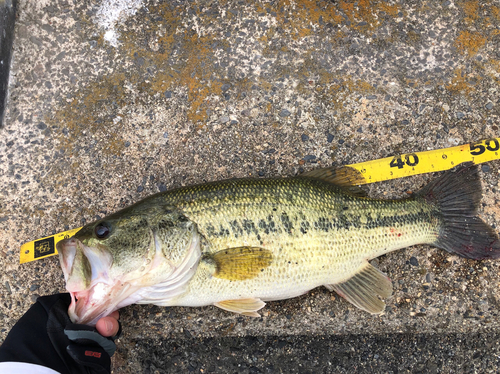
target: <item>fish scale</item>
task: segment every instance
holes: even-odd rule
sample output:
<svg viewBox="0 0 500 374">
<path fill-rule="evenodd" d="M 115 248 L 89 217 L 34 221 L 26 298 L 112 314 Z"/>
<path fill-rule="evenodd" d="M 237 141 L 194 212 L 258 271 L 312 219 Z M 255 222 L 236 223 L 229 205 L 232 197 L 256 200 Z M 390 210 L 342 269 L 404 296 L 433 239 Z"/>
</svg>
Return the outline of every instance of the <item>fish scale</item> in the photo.
<svg viewBox="0 0 500 374">
<path fill-rule="evenodd" d="M 180 188 L 154 195 L 109 216 L 85 226 L 71 238 L 61 241 L 57 245 L 68 290 L 73 298 L 68 313 L 75 323 L 95 324 L 98 319 L 124 306 L 134 303 L 150 303 L 162 306 L 196 306 L 213 305 L 226 310 L 255 317 L 267 301 L 295 297 L 321 285 L 336 292 L 357 307 L 374 314 L 383 312 L 386 306 L 382 299 L 391 296 L 392 284 L 388 277 L 370 264 L 369 260 L 386 253 L 415 244 L 431 244 L 469 259 L 496 259 L 500 257 L 500 245 L 497 233 L 476 215 L 481 196 L 481 187 L 477 167 L 466 164 L 446 173 L 409 198 L 398 200 L 379 200 L 360 196 L 360 189 L 353 186 L 352 174 L 331 169 L 314 171 L 295 178 L 253 179 L 236 179 Z"/>
<path fill-rule="evenodd" d="M 189 290 L 183 295 L 171 301 L 170 305 L 200 306 L 228 299 L 259 297 L 263 300 L 274 300 L 300 295 L 317 286 L 338 283 L 353 276 L 364 261 L 396 249 L 417 243 L 432 243 L 438 235 L 437 213 L 436 208 L 417 200 L 380 200 L 354 197 L 336 186 L 319 180 L 308 178 L 236 180 L 179 189 L 164 197 L 167 204 L 179 207 L 190 220 L 195 222 L 199 231 L 210 243 L 201 251 L 216 252 L 225 248 L 248 246 L 267 248 L 273 255 L 273 263 L 254 279 L 236 282 L 197 273 L 189 285 Z M 273 227 L 273 231 L 266 230 L 269 226 Z"/>
</svg>

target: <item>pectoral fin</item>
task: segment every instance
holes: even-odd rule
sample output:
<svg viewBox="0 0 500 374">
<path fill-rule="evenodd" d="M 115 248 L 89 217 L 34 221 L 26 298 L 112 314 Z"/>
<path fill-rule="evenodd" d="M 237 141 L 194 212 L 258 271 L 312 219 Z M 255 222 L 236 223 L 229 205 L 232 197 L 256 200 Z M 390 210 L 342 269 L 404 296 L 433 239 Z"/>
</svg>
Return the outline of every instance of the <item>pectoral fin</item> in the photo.
<svg viewBox="0 0 500 374">
<path fill-rule="evenodd" d="M 325 285 L 329 290 L 334 290 L 341 296 L 359 308 L 373 314 L 379 314 L 383 312 L 385 308 L 385 303 L 379 297 L 384 298 L 389 297 L 392 293 L 392 284 L 389 278 L 383 273 L 371 265 L 367 262 L 360 268 L 360 272 L 346 281 L 338 284 L 330 285 Z"/>
<path fill-rule="evenodd" d="M 222 250 L 215 253 L 203 256 L 203 261 L 213 269 L 213 276 L 219 278 L 233 281 L 246 280 L 254 278 L 272 263 L 272 253 L 268 250 L 258 247 L 239 247 Z"/>
<path fill-rule="evenodd" d="M 232 312 L 248 316 L 255 317 L 260 317 L 260 315 L 256 312 L 261 309 L 265 306 L 265 303 L 261 300 L 257 298 L 250 298 L 246 299 L 228 300 L 214 303 L 214 305 L 222 309 Z"/>
</svg>

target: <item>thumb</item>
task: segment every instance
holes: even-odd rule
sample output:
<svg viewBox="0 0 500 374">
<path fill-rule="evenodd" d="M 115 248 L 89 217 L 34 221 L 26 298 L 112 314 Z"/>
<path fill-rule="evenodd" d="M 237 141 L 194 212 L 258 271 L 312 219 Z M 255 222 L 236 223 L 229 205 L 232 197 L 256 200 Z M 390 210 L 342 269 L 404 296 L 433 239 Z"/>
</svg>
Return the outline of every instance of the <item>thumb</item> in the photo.
<svg viewBox="0 0 500 374">
<path fill-rule="evenodd" d="M 114 336 L 118 333 L 119 328 L 119 324 L 116 318 L 115 318 L 108 316 L 109 317 L 104 317 L 99 320 L 96 324 L 96 328 L 99 333 L 100 334 L 105 337 L 109 337 Z"/>
</svg>

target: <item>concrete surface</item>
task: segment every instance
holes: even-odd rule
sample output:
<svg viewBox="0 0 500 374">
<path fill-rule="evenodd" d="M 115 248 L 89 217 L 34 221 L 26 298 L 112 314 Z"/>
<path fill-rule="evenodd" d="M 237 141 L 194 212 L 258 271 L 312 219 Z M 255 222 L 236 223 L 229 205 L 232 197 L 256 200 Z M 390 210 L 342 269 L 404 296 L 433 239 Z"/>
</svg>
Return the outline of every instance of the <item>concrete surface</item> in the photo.
<svg viewBox="0 0 500 374">
<path fill-rule="evenodd" d="M 182 185 L 233 177 L 287 176 L 322 166 L 347 164 L 401 153 L 446 147 L 499 135 L 500 11 L 497 1 L 410 1 L 406 2 L 281 0 L 273 1 L 121 1 L 23 0 L 19 2 L 6 122 L 0 134 L 0 267 L 2 337 L 38 296 L 65 290 L 57 257 L 18 266 L 20 244 L 92 221 L 155 192 Z M 499 360 L 499 262 L 464 260 L 428 246 L 416 246 L 375 260 L 394 282 L 394 293 L 383 316 L 369 316 L 322 288 L 295 299 L 268 303 L 260 320 L 241 317 L 214 308 L 162 308 L 151 306 L 132 306 L 121 311 L 124 330 L 114 362 L 115 373 L 214 372 L 454 372 L 497 372 Z M 500 227 L 499 161 L 481 166 L 484 194 L 481 216 L 495 228 Z M 403 197 L 436 176 L 425 175 L 368 186 L 371 197 Z"/>
</svg>

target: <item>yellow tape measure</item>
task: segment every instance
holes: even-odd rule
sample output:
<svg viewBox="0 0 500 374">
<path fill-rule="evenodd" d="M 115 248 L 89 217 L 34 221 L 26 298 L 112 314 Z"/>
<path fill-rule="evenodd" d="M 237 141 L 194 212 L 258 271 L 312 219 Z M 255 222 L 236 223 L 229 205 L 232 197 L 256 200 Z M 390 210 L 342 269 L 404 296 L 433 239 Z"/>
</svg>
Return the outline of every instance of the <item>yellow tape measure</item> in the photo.
<svg viewBox="0 0 500 374">
<path fill-rule="evenodd" d="M 358 170 L 356 184 L 366 184 L 426 173 L 447 170 L 465 162 L 472 162 L 477 164 L 500 159 L 500 138 L 494 138 L 450 148 L 405 154 L 355 164 L 347 165 L 346 168 Z M 81 227 L 32 241 L 21 246 L 20 263 L 28 262 L 52 256 L 57 254 L 56 245 L 60 240 L 73 236 Z"/>
<path fill-rule="evenodd" d="M 55 235 L 50 236 L 39 239 L 26 243 L 21 246 L 20 259 L 20 264 L 49 257 L 57 254 L 56 245 L 59 241 L 72 236 L 82 228 L 78 228 L 62 232 Z"/>
<path fill-rule="evenodd" d="M 464 145 L 436 150 L 404 154 L 386 158 L 348 165 L 346 166 L 357 170 L 364 180 L 355 180 L 360 184 L 365 184 L 383 181 L 415 175 L 432 172 L 447 170 L 465 162 L 472 162 L 477 164 L 500 159 L 500 138 L 492 138 Z"/>
</svg>

